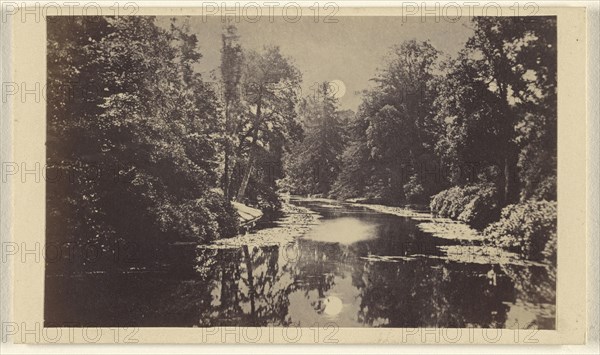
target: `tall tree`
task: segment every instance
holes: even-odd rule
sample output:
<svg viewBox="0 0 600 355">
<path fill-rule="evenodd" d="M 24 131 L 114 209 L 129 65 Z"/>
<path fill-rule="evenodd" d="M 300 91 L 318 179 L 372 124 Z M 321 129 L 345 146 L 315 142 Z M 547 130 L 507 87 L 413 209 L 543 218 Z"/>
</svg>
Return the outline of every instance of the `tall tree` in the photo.
<svg viewBox="0 0 600 355">
<path fill-rule="evenodd" d="M 287 139 L 297 124 L 296 106 L 298 99 L 299 84 L 301 80 L 301 75 L 288 58 L 284 57 L 277 46 L 265 47 L 262 52 L 248 51 L 245 55 L 243 74 L 242 78 L 244 91 L 243 96 L 244 103 L 247 108 L 241 122 L 241 129 L 238 148 L 238 156 L 245 158 L 245 164 L 239 164 L 242 172 L 236 197 L 236 201 L 243 201 L 249 181 L 261 152 L 272 151 L 277 147 L 272 144 L 281 146 L 281 142 Z"/>
<path fill-rule="evenodd" d="M 513 17 L 501 18 L 483 17 L 474 19 L 475 33 L 468 41 L 465 48 L 451 65 L 447 76 L 443 80 L 437 102 L 439 121 L 446 129 L 442 141 L 442 150 L 460 160 L 477 159 L 482 166 L 494 165 L 498 168 L 491 174 L 495 179 L 500 192 L 501 204 L 517 202 L 521 190 L 519 184 L 523 177 L 518 171 L 519 164 L 526 170 L 541 171 L 534 167 L 549 166 L 541 176 L 551 176 L 555 170 L 555 161 L 544 163 L 532 148 L 528 154 L 523 154 L 522 148 L 542 143 L 551 156 L 556 144 L 556 51 L 555 18 L 530 19 Z M 524 182 L 528 184 L 534 184 L 534 173 L 530 172 Z M 531 122 L 539 122 L 539 127 L 532 129 Z M 528 158 L 532 160 L 531 164 L 523 162 Z"/>
<path fill-rule="evenodd" d="M 223 84 L 222 97 L 224 108 L 225 121 L 224 126 L 224 164 L 222 186 L 225 195 L 229 200 L 230 196 L 230 169 L 236 135 L 239 129 L 238 125 L 239 117 L 242 113 L 240 98 L 241 98 L 241 87 L 240 87 L 242 75 L 243 53 L 241 46 L 238 42 L 239 38 L 236 27 L 232 25 L 228 25 L 225 29 L 222 35 L 221 64 L 221 76 Z"/>
<path fill-rule="evenodd" d="M 287 170 L 288 176 L 286 184 L 295 193 L 327 195 L 331 190 L 333 184 L 339 173 L 341 166 L 341 155 L 345 146 L 345 133 L 342 125 L 343 113 L 339 111 L 337 100 L 333 93 L 329 82 L 322 82 L 314 93 L 303 100 L 300 109 L 300 114 L 303 124 L 305 135 L 303 141 L 298 143 L 287 156 Z"/>
</svg>

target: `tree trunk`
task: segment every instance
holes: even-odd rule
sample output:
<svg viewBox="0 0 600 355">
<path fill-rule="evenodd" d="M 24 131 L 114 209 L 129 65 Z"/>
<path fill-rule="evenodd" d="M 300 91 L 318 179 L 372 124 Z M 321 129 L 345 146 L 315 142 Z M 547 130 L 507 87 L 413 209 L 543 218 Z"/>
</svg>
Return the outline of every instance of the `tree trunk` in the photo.
<svg viewBox="0 0 600 355">
<path fill-rule="evenodd" d="M 230 116 L 229 103 L 226 99 L 225 108 L 225 142 L 224 146 L 225 150 L 224 163 L 224 171 L 222 184 L 222 188 L 225 196 L 228 202 L 230 200 L 229 187 L 230 180 L 229 173 L 229 169 L 230 149 L 231 151 L 229 139 L 230 131 Z"/>
<path fill-rule="evenodd" d="M 250 303 L 251 308 L 250 313 L 251 321 L 253 325 L 257 325 L 256 317 L 255 296 L 256 292 L 254 282 L 252 261 L 248 246 L 243 244 L 243 250 L 246 264 L 247 268 L 248 278 L 248 283 Z"/>
<path fill-rule="evenodd" d="M 251 174 L 254 167 L 255 160 L 256 153 L 255 155 L 254 147 L 251 147 L 248 154 L 249 154 L 248 164 L 244 172 L 244 175 L 236 197 L 236 201 L 241 203 L 244 197 L 245 193 L 249 180 Z M 257 103 L 256 115 L 255 115 L 253 128 L 254 132 L 252 138 L 252 144 L 255 145 L 257 141 L 258 135 L 258 127 L 261 121 L 262 115 L 262 102 L 263 86 L 261 86 L 259 92 Z M 240 147 L 242 146 L 243 142 L 241 142 Z"/>
<path fill-rule="evenodd" d="M 504 113 L 504 122 L 503 133 L 506 144 L 505 147 L 504 164 L 500 192 L 503 206 L 517 202 L 519 196 L 517 167 L 518 159 L 518 148 L 512 140 L 514 135 L 514 126 L 515 122 L 513 121 L 514 113 L 511 109 L 508 98 L 507 88 L 506 85 L 499 85 L 502 102 L 502 109 Z"/>
<path fill-rule="evenodd" d="M 236 197 L 236 201 L 241 203 L 245 195 L 245 193 L 250 177 L 251 174 L 254 167 L 254 163 L 255 159 L 254 154 L 251 153 L 246 167 L 244 171 L 244 173 L 242 181 L 238 190 L 237 196 Z"/>
<path fill-rule="evenodd" d="M 516 147 L 509 147 L 506 152 L 506 155 L 504 159 L 503 184 L 503 189 L 502 193 L 503 201 L 503 205 L 506 205 L 518 202 L 519 195 L 518 176 L 517 168 L 518 156 Z"/>
<path fill-rule="evenodd" d="M 224 168 L 224 172 L 222 186 L 226 200 L 228 201 L 230 200 L 229 189 L 229 151 L 228 146 L 225 147 Z"/>
</svg>

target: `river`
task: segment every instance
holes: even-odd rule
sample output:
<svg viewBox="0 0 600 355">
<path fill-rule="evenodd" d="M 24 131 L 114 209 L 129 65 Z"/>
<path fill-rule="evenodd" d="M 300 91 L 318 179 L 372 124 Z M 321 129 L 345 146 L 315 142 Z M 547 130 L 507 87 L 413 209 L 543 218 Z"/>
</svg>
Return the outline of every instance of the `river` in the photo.
<svg viewBox="0 0 600 355">
<path fill-rule="evenodd" d="M 199 250 L 194 274 L 184 276 L 142 274 L 114 276 L 90 275 L 73 279 L 54 279 L 46 290 L 46 323 L 61 324 L 68 322 L 100 326 L 275 326 L 404 327 L 470 327 L 555 329 L 555 282 L 545 267 L 514 262 L 509 259 L 455 258 L 475 248 L 481 248 L 481 241 L 441 238 L 418 227 L 422 220 L 380 212 L 360 205 L 324 200 L 293 199 L 292 204 L 310 209 L 320 215 L 318 222 L 308 225 L 302 236 L 277 245 L 246 245 L 237 247 L 203 248 Z M 277 228 L 277 221 L 263 228 Z"/>
</svg>

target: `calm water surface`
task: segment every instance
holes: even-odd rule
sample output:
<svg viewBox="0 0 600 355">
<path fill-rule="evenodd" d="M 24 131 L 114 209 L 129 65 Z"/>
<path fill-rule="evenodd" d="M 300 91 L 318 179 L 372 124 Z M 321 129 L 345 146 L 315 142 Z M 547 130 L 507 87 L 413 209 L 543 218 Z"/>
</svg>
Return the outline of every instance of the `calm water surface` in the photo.
<svg viewBox="0 0 600 355">
<path fill-rule="evenodd" d="M 303 237 L 285 246 L 255 247 L 242 247 L 238 249 L 203 249 L 199 251 L 197 265 L 193 273 L 182 275 L 145 274 L 93 275 L 66 278 L 48 275 L 46 285 L 46 322 L 49 326 L 73 322 L 77 324 L 101 326 L 219 326 L 231 325 L 248 326 L 324 326 L 333 323 L 341 327 L 533 327 L 554 329 L 554 286 L 543 267 L 507 266 L 449 261 L 438 247 L 461 242 L 436 238 L 417 229 L 418 221 L 332 201 L 294 200 L 292 202 L 317 212 L 324 217 Z"/>
</svg>

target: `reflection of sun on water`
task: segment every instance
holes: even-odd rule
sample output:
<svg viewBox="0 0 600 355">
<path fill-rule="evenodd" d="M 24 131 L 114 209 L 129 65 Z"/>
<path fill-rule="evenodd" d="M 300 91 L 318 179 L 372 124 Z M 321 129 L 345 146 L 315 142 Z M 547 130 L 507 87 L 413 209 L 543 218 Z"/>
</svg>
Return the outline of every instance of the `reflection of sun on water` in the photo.
<svg viewBox="0 0 600 355">
<path fill-rule="evenodd" d="M 303 238 L 321 242 L 332 243 L 339 243 L 345 245 L 349 245 L 364 240 L 374 239 L 376 235 L 375 225 L 366 223 L 354 218 L 339 218 L 334 220 L 326 221 L 316 227 Z"/>
<path fill-rule="evenodd" d="M 328 296 L 324 301 L 324 306 L 323 313 L 324 313 L 331 316 L 339 314 L 342 310 L 343 306 L 343 303 L 341 299 L 335 296 Z"/>
</svg>

